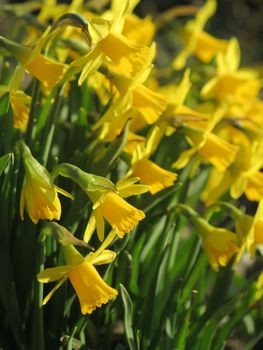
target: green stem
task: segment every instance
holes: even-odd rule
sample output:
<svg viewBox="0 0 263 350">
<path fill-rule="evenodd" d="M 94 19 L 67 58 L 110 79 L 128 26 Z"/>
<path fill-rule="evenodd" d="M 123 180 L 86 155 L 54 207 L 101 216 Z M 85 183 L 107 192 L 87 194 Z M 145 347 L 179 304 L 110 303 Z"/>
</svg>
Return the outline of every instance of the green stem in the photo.
<svg viewBox="0 0 263 350">
<path fill-rule="evenodd" d="M 44 165 L 46 165 L 47 164 L 54 135 L 56 123 L 59 113 L 61 105 L 62 99 L 63 86 L 62 86 L 60 87 L 59 87 L 56 94 L 54 92 L 54 100 L 55 100 L 52 110 L 51 108 L 50 114 L 45 127 L 41 144 L 41 152 L 42 150 L 41 157 Z"/>
<path fill-rule="evenodd" d="M 38 282 L 35 277 L 34 286 L 34 299 L 33 320 L 32 331 L 31 350 L 45 350 L 43 319 L 43 305 L 42 307 L 43 299 L 43 284 Z M 44 269 L 44 245 L 40 238 L 37 242 L 36 257 L 36 274 Z"/>
<path fill-rule="evenodd" d="M 29 147 L 31 146 L 32 142 L 32 134 L 34 125 L 36 118 L 36 112 L 38 108 L 39 104 L 40 94 L 40 83 L 38 80 L 34 79 L 33 86 L 32 101 L 30 110 L 29 115 L 28 125 L 27 128 L 25 140 Z"/>
</svg>

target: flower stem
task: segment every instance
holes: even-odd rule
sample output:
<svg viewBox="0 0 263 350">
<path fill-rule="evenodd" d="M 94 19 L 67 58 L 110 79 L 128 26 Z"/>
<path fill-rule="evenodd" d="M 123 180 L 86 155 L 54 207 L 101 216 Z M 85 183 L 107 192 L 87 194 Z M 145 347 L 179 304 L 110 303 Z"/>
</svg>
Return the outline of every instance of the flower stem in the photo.
<svg viewBox="0 0 263 350">
<path fill-rule="evenodd" d="M 34 295 L 33 318 L 32 330 L 31 349 L 34 350 L 45 350 L 44 334 L 43 323 L 43 309 L 42 305 L 43 301 L 43 284 L 38 282 L 35 276 L 34 287 Z M 36 257 L 36 274 L 43 270 L 44 266 L 44 245 L 39 238 L 37 242 Z"/>
<path fill-rule="evenodd" d="M 29 115 L 28 125 L 27 128 L 26 135 L 25 139 L 27 144 L 30 146 L 32 143 L 32 135 L 35 119 L 36 115 L 36 111 L 38 107 L 39 103 L 40 93 L 40 84 L 38 80 L 34 79 L 33 86 L 32 101 L 30 110 Z"/>
</svg>

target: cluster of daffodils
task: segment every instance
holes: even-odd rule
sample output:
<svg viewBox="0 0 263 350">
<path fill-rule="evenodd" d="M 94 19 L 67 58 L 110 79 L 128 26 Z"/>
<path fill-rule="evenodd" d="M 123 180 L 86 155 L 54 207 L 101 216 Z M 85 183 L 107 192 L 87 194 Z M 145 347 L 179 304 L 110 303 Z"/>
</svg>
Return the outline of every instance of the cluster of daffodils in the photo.
<svg viewBox="0 0 263 350">
<path fill-rule="evenodd" d="M 154 64 L 159 50 L 154 38 L 157 27 L 151 18 L 140 18 L 132 12 L 139 0 L 112 0 L 107 11 L 100 5 L 95 9 L 87 7 L 84 1 L 74 0 L 68 5 L 63 5 L 55 0 L 44 0 L 42 4 L 34 2 L 12 8 L 24 16 L 37 11 L 37 26 L 30 22 L 21 43 L 0 35 L 0 48 L 4 56 L 15 68 L 8 82 L 0 86 L 0 98 L 8 97 L 12 114 L 13 127 L 17 137 L 16 148 L 24 167 L 24 179 L 20 199 L 20 216 L 23 221 L 27 215 L 35 225 L 41 220 L 49 220 L 42 232 L 58 240 L 64 255 L 65 264 L 45 269 L 38 274 L 38 280 L 43 283 L 59 281 L 44 299 L 44 305 L 65 280 L 69 279 L 79 299 L 82 314 L 90 313 L 116 296 L 117 290 L 108 285 L 96 270 L 95 265 L 112 264 L 117 254 L 107 247 L 133 231 L 146 215 L 140 206 L 126 199 L 130 197 L 158 196 L 159 192 L 181 183 L 182 188 L 202 173 L 207 177 L 200 199 L 205 205 L 227 213 L 233 221 L 233 230 L 214 226 L 186 203 L 177 203 L 171 210 L 186 217 L 199 235 L 209 262 L 215 271 L 230 262 L 238 262 L 246 251 L 253 257 L 258 245 L 263 245 L 263 141 L 262 127 L 263 102 L 259 96 L 263 81 L 256 69 L 240 67 L 240 48 L 237 39 L 223 40 L 215 38 L 204 30 L 206 23 L 216 10 L 216 0 L 208 0 L 185 25 L 181 33 L 182 50 L 174 53 L 168 67 L 160 69 Z M 73 158 L 60 161 L 59 142 L 55 140 L 61 129 L 70 131 L 72 121 L 58 116 L 62 115 L 61 100 L 66 104 L 73 89 L 82 89 L 89 92 L 83 102 L 83 108 L 77 111 L 82 131 L 78 140 L 89 153 L 89 164 L 85 160 L 85 152 L 73 155 L 81 162 L 74 163 Z M 63 226 L 63 206 L 59 197 L 60 193 L 76 203 L 80 192 L 86 196 L 83 218 L 87 218 L 82 237 L 77 238 Z M 258 209 L 253 217 L 238 209 L 237 199 L 244 195 L 250 201 L 258 202 Z M 157 156 L 167 140 L 173 142 L 174 152 L 164 155 L 166 167 L 160 166 Z M 82 249 L 89 249 L 91 242 L 99 242 L 100 246 L 83 256 L 75 246 L 82 245 Z M 73 188 L 72 194 L 57 186 L 58 177 Z M 196 67 L 202 68 L 202 76 L 196 86 L 192 79 Z M 91 108 L 92 103 L 99 105 L 97 110 Z M 52 110 L 47 118 L 46 108 Z M 218 201 L 228 197 L 228 202 Z M 39 105 L 43 113 L 38 115 Z"/>
</svg>

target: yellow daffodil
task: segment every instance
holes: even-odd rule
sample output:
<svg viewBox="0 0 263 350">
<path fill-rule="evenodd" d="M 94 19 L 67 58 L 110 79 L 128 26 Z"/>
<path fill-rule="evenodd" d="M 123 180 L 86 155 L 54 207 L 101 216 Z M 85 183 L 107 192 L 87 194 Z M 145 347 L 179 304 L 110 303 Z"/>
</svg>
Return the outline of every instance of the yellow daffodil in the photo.
<svg viewBox="0 0 263 350">
<path fill-rule="evenodd" d="M 142 83 L 146 80 L 149 73 L 149 69 L 145 70 L 132 79 L 122 77 L 115 75 L 112 82 L 117 88 L 119 92 L 118 96 L 114 100 L 112 104 L 109 108 L 94 126 L 94 130 L 102 126 L 103 126 L 101 137 L 116 137 L 120 132 L 126 123 L 128 119 L 131 120 L 130 130 L 134 131 L 139 130 L 148 125 L 150 125 L 157 121 L 166 107 L 166 101 L 164 97 L 157 92 L 153 91 L 144 85 Z"/>
<path fill-rule="evenodd" d="M 215 98 L 220 101 L 226 101 L 229 103 L 245 103 L 250 100 L 256 98 L 259 92 L 261 84 L 256 71 L 251 69 L 239 69 L 240 59 L 240 50 L 238 41 L 234 38 L 229 41 L 225 54 L 219 53 L 217 56 L 217 75 L 205 84 L 201 92 L 201 95 L 206 98 Z"/>
<path fill-rule="evenodd" d="M 20 90 L 16 90 L 14 91 L 8 86 L 0 86 L 0 97 L 2 97 L 5 93 L 9 93 L 9 98 L 10 104 L 12 108 L 13 114 L 13 126 L 18 129 L 19 129 L 23 132 L 25 132 L 27 127 L 29 115 L 30 106 L 31 102 L 31 97 Z"/>
<path fill-rule="evenodd" d="M 154 126 L 144 144 L 138 144 L 132 152 L 131 167 L 127 174 L 127 177 L 138 177 L 141 183 L 149 187 L 150 194 L 154 194 L 164 189 L 173 185 L 177 178 L 177 174 L 169 171 L 161 167 L 152 161 L 148 159 L 150 155 L 154 153 L 162 137 L 163 133 L 162 129 Z"/>
<path fill-rule="evenodd" d="M 254 257 L 257 244 L 258 245 L 263 245 L 263 200 L 261 200 L 258 205 L 256 213 L 252 216 L 245 213 L 231 204 L 226 202 L 218 202 L 213 205 L 222 208 L 233 218 L 235 222 L 235 226 L 240 247 L 239 255 L 238 253 L 237 257 L 238 262 L 245 251 L 248 251 L 251 257 Z"/>
<path fill-rule="evenodd" d="M 50 175 L 47 171 L 32 155 L 29 148 L 21 141 L 19 145 L 25 169 L 25 179 L 20 198 L 20 215 L 23 220 L 24 218 L 24 209 L 26 209 L 31 220 L 32 220 L 36 225 L 40 219 L 42 220 L 46 219 L 51 220 L 55 219 L 59 220 L 61 213 L 61 205 L 57 193 L 59 192 L 71 198 L 72 196 L 63 190 L 54 185 Z"/>
<path fill-rule="evenodd" d="M 165 188 L 172 186 L 177 178 L 177 174 L 166 170 L 159 166 L 155 163 L 145 158 L 136 163 L 134 167 L 132 172 L 133 176 L 138 176 L 141 182 L 149 187 L 149 191 L 154 194 L 160 191 Z"/>
<path fill-rule="evenodd" d="M 259 275 L 255 284 L 255 291 L 256 289 L 255 295 L 255 299 L 258 300 L 262 299 L 263 295 L 263 273 L 262 271 Z"/>
<path fill-rule="evenodd" d="M 39 273 L 37 277 L 39 282 L 46 283 L 60 280 L 57 284 L 46 297 L 43 302 L 44 306 L 60 286 L 68 279 L 69 279 L 78 297 L 82 314 L 90 314 L 97 308 L 107 303 L 118 294 L 117 290 L 109 286 L 101 277 L 93 265 L 109 264 L 115 259 L 116 253 L 105 249 L 115 236 L 115 232 L 110 234 L 97 251 L 90 253 L 85 257 L 82 256 L 73 245 L 67 245 L 63 246 L 63 250 L 66 262 L 66 265 L 47 269 Z"/>
<path fill-rule="evenodd" d="M 167 106 L 166 110 L 162 114 L 159 123 L 165 127 L 165 134 L 169 136 L 174 133 L 177 127 L 183 125 L 195 128 L 201 128 L 206 130 L 208 127 L 208 122 L 211 117 L 211 113 L 206 113 L 195 110 L 185 105 L 186 98 L 190 91 L 192 85 L 190 79 L 190 69 L 187 69 L 184 74 L 182 79 L 179 84 L 169 84 L 159 88 L 160 94 L 165 98 L 167 102 Z"/>
<path fill-rule="evenodd" d="M 81 85 L 91 73 L 96 72 L 103 62 L 110 68 L 110 70 L 116 71 L 126 77 L 132 78 L 139 72 L 151 64 L 152 52 L 153 51 L 150 47 L 133 43 L 122 34 L 123 25 L 125 16 L 130 10 L 135 3 L 126 0 L 124 1 L 118 2 L 118 6 L 113 5 L 113 14 L 109 19 L 101 17 L 96 17 L 88 18 L 88 25 L 87 32 L 91 41 L 91 48 L 88 53 L 71 63 L 70 68 L 74 74 L 81 72 L 79 83 Z"/>
<path fill-rule="evenodd" d="M 227 41 L 218 39 L 214 37 L 210 34 L 204 31 L 203 29 L 208 19 L 215 13 L 216 7 L 216 0 L 208 0 L 205 4 L 199 11 L 196 16 L 196 19 L 188 22 L 186 25 L 182 36 L 185 43 L 185 47 L 176 57 L 173 62 L 173 67 L 176 69 L 182 69 L 185 65 L 187 58 L 191 55 L 193 55 L 200 59 L 202 62 L 207 63 L 219 52 L 224 52 L 227 47 Z"/>
<path fill-rule="evenodd" d="M 116 232 L 121 239 L 126 233 L 127 233 L 134 229 L 137 225 L 145 216 L 144 212 L 138 209 L 127 202 L 121 196 L 116 193 L 112 192 L 107 192 L 101 196 L 99 193 L 91 193 L 88 194 L 94 204 L 93 209 L 85 234 L 84 241 L 94 232 L 95 228 L 97 229 L 98 237 L 102 241 L 104 237 L 104 219 L 110 224 L 113 229 L 116 229 Z"/>
<path fill-rule="evenodd" d="M 133 43 L 139 45 L 150 45 L 152 41 L 154 36 L 155 30 L 156 29 L 153 21 L 152 21 L 148 18 L 147 17 L 143 19 L 140 18 L 134 14 L 130 14 L 125 17 L 124 27 L 123 28 L 122 34 Z"/>
<path fill-rule="evenodd" d="M 136 208 L 123 199 L 121 196 L 125 197 L 145 192 L 149 189 L 139 185 L 134 185 L 134 182 L 127 182 L 125 185 L 122 183 L 120 191 L 111 181 L 106 178 L 87 173 L 75 166 L 67 163 L 63 163 L 54 168 L 52 174 L 54 178 L 60 174 L 60 175 L 71 178 L 74 181 L 80 185 L 80 186 L 90 198 L 93 204 L 91 217 L 90 217 L 84 236 L 84 241 L 88 241 L 96 228 L 99 240 L 103 241 L 104 237 L 104 218 L 115 230 L 119 237 L 123 237 L 125 233 L 130 232 L 145 216 L 144 212 Z"/>
<path fill-rule="evenodd" d="M 13 113 L 14 123 L 14 127 L 19 129 L 23 132 L 25 132 L 27 127 L 29 115 L 29 111 L 30 109 L 29 107 L 31 103 L 31 97 L 27 95 L 22 91 L 17 91 L 10 94 L 10 103 L 12 107 Z"/>
<path fill-rule="evenodd" d="M 181 153 L 180 157 L 174 164 L 173 162 L 173 167 L 180 168 L 184 167 L 189 161 L 192 156 L 196 153 L 204 160 L 210 163 L 215 167 L 221 172 L 224 172 L 227 167 L 234 161 L 238 148 L 237 146 L 233 145 L 219 137 L 213 133 L 201 129 L 193 128 L 187 128 L 186 133 L 188 142 L 192 143 L 192 148 Z"/>
<path fill-rule="evenodd" d="M 40 81 L 47 90 L 51 90 L 62 78 L 63 74 L 65 73 L 66 67 L 65 65 L 55 61 L 41 54 L 39 51 L 47 35 L 44 32 L 43 37 L 38 45 L 34 48 L 27 46 L 19 44 L 15 42 L 2 37 L 0 37 L 0 45 L 4 47 L 13 54 L 16 59 L 22 64 L 23 68 Z"/>
<path fill-rule="evenodd" d="M 229 190 L 232 197 L 236 199 L 238 198 L 244 193 L 250 201 L 251 200 L 258 201 L 262 199 L 263 193 L 262 187 L 263 185 L 263 175 L 260 170 L 263 164 L 262 153 L 262 141 L 255 142 L 251 143 L 244 134 L 237 144 L 238 146 L 238 150 L 232 164 L 223 172 L 217 171 L 220 169 L 212 169 L 205 188 L 202 194 L 201 198 L 205 201 L 206 205 L 210 205 L 217 200 L 223 194 Z"/>
<path fill-rule="evenodd" d="M 6 93 L 8 93 L 9 97 L 10 104 L 12 108 L 13 114 L 13 124 L 15 128 L 19 129 L 23 132 L 25 132 L 27 127 L 28 120 L 31 101 L 31 97 L 23 92 L 23 91 L 19 89 L 23 74 L 21 67 L 18 67 L 15 71 L 11 80 L 8 85 L 0 85 L 0 98 Z"/>
<path fill-rule="evenodd" d="M 199 216 L 194 210 L 187 206 L 180 203 L 177 207 L 178 212 L 186 215 L 195 228 L 202 239 L 203 246 L 210 264 L 216 272 L 220 266 L 226 266 L 229 261 L 238 251 L 238 240 L 237 235 L 230 231 L 226 229 L 222 228 L 218 228 L 211 225 L 204 219 Z"/>
<path fill-rule="evenodd" d="M 238 252 L 237 239 L 236 235 L 232 232 L 223 228 L 216 228 L 210 225 L 204 221 L 202 227 L 199 232 L 202 238 L 204 248 L 207 255 L 208 260 L 213 269 L 216 271 L 218 270 L 219 266 L 226 266 L 229 261 L 232 257 L 234 255 Z"/>
</svg>

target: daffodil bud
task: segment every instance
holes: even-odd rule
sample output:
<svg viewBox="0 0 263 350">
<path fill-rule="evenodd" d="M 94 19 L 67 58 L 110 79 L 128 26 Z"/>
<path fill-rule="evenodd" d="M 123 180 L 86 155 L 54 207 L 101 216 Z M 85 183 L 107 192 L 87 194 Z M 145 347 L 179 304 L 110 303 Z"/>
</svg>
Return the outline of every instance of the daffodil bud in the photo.
<svg viewBox="0 0 263 350">
<path fill-rule="evenodd" d="M 68 163 L 62 163 L 57 166 L 53 169 L 52 174 L 53 180 L 59 175 L 72 179 L 75 182 L 86 192 L 100 191 L 98 192 L 110 191 L 117 192 L 117 188 L 111 181 L 104 177 L 92 174 L 85 172 L 76 166 Z"/>
<path fill-rule="evenodd" d="M 64 246 L 67 245 L 71 245 L 89 247 L 84 241 L 80 240 L 77 238 L 69 231 L 64 227 L 54 222 L 50 222 L 42 229 L 41 234 L 43 240 L 44 240 L 46 236 L 53 236 L 60 244 Z"/>
</svg>

